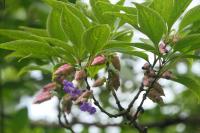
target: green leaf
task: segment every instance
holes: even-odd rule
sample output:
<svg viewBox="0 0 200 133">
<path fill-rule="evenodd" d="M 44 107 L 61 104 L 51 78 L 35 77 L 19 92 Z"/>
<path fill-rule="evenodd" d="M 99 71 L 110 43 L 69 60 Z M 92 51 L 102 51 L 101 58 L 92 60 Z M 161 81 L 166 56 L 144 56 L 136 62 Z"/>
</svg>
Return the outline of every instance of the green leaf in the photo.
<svg viewBox="0 0 200 133">
<path fill-rule="evenodd" d="M 78 17 L 77 17 L 65 6 L 63 9 L 61 23 L 62 27 L 64 30 L 64 31 L 68 36 L 71 41 L 72 41 L 76 48 L 80 49 L 81 47 L 81 41 L 82 35 L 84 31 L 84 26 L 83 24 Z"/>
<path fill-rule="evenodd" d="M 174 0 L 174 4 L 173 9 L 169 18 L 167 22 L 168 22 L 168 26 L 170 30 L 172 26 L 175 22 L 181 15 L 192 1 L 193 0 Z"/>
<path fill-rule="evenodd" d="M 92 10 L 95 16 L 99 23 L 104 24 L 108 24 L 112 27 L 113 27 L 116 17 L 112 16 L 109 16 L 103 13 L 110 11 L 112 12 L 116 10 L 113 7 L 112 9 L 112 4 L 108 1 L 110 0 L 90 0 L 90 3 L 92 7 Z M 104 2 L 110 5 L 110 6 L 105 5 L 107 6 L 104 5 L 106 4 L 102 5 L 104 4 L 99 4 L 99 2 Z"/>
<path fill-rule="evenodd" d="M 124 23 L 127 23 L 131 25 L 137 29 L 138 29 L 140 28 L 136 25 L 138 24 L 137 19 L 137 15 L 128 14 L 115 12 L 106 12 L 106 14 L 111 15 L 113 15 L 120 18 Z"/>
<path fill-rule="evenodd" d="M 49 14 L 47 21 L 47 30 L 50 37 L 56 38 L 64 41 L 68 41 L 68 38 L 61 26 L 61 17 L 62 13 L 61 11 L 56 9 L 52 9 L 50 13 Z"/>
<path fill-rule="evenodd" d="M 26 31 L 14 30 L 0 29 L 0 35 L 10 38 L 16 40 L 24 39 L 31 40 L 39 41 L 44 42 L 44 41 L 41 37 L 25 32 Z"/>
<path fill-rule="evenodd" d="M 170 16 L 172 12 L 174 3 L 174 0 L 153 0 L 152 4 L 149 6 L 156 11 L 163 17 L 166 22 L 168 22 Z"/>
<path fill-rule="evenodd" d="M 33 55 L 34 57 L 43 58 L 48 58 L 52 56 L 58 56 L 58 53 L 51 47 L 46 43 L 36 41 L 28 40 L 15 40 L 17 41 L 12 41 L 0 44 L 0 48 L 3 49 L 15 51 L 19 53 L 25 54 L 28 55 Z"/>
<path fill-rule="evenodd" d="M 200 5 L 197 6 L 191 9 L 186 13 L 181 22 L 179 26 L 179 31 L 183 30 L 185 27 L 189 25 L 194 23 L 195 22 L 200 20 Z"/>
<path fill-rule="evenodd" d="M 99 70 L 105 68 L 106 66 L 104 63 L 103 65 L 91 66 L 87 67 L 87 71 L 89 74 L 91 78 L 93 78 L 98 74 Z"/>
<path fill-rule="evenodd" d="M 174 81 L 184 85 L 185 86 L 192 91 L 194 95 L 198 98 L 198 101 L 200 101 L 200 91 L 199 87 L 200 89 L 200 84 L 198 82 L 200 81 L 196 80 L 195 79 L 195 78 L 188 75 L 176 75 L 176 78 L 172 79 Z"/>
<path fill-rule="evenodd" d="M 85 15 L 72 4 L 67 3 L 65 4 L 70 11 L 79 18 L 86 28 L 92 27 L 91 26 L 91 24 Z"/>
<path fill-rule="evenodd" d="M 20 26 L 19 28 L 25 31 L 26 32 L 28 32 L 38 36 L 47 37 L 48 35 L 47 31 L 46 30 L 46 29 L 32 28 L 33 27 Z"/>
<path fill-rule="evenodd" d="M 140 26 L 140 30 L 150 38 L 150 39 L 155 43 L 153 44 L 157 46 L 163 35 L 166 31 L 167 30 L 166 25 L 162 17 L 156 12 L 154 10 L 147 7 L 143 6 L 139 4 L 135 4 L 138 10 L 138 22 Z"/>
<path fill-rule="evenodd" d="M 118 32 L 112 36 L 114 36 L 115 37 L 111 37 L 115 40 L 124 41 L 130 42 L 132 39 L 133 35 L 133 31 L 131 30 L 124 30 L 119 32 Z"/>
<path fill-rule="evenodd" d="M 200 34 L 192 34 L 194 35 L 189 35 L 185 37 L 180 40 L 175 44 L 173 45 L 175 45 L 174 48 L 175 51 L 187 52 L 198 49 L 200 48 Z"/>
<path fill-rule="evenodd" d="M 98 25 L 91 28 L 86 31 L 83 36 L 83 44 L 85 48 L 86 46 L 86 50 L 92 55 L 94 55 L 98 52 L 96 51 L 100 51 L 106 44 L 110 36 L 110 27 L 108 25 L 104 24 L 100 25 Z"/>
</svg>

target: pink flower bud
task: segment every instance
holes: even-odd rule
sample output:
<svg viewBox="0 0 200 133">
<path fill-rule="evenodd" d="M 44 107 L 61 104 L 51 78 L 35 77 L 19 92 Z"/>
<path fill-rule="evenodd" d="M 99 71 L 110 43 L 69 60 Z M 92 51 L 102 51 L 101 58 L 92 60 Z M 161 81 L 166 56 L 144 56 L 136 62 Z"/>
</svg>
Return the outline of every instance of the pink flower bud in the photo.
<svg viewBox="0 0 200 133">
<path fill-rule="evenodd" d="M 159 47 L 159 50 L 161 54 L 169 53 L 168 52 L 168 50 L 166 48 L 166 44 L 165 44 L 162 42 Z"/>
<path fill-rule="evenodd" d="M 106 61 L 106 59 L 104 55 L 98 55 L 100 56 L 96 56 L 92 62 L 91 65 L 100 65 L 105 63 Z"/>
<path fill-rule="evenodd" d="M 120 65 L 120 61 L 118 56 L 114 55 L 112 58 L 111 63 L 112 61 L 112 63 L 115 68 L 116 69 L 120 71 L 121 67 Z"/>
<path fill-rule="evenodd" d="M 67 64 L 65 64 L 59 67 L 58 68 L 54 73 L 56 75 L 67 75 L 73 71 L 74 69 L 71 65 Z"/>
<path fill-rule="evenodd" d="M 75 80 L 81 80 L 85 78 L 86 76 L 86 74 L 84 70 L 79 70 L 81 71 L 76 71 L 75 76 Z"/>
<path fill-rule="evenodd" d="M 56 89 L 56 83 L 54 82 L 52 83 L 50 83 L 44 86 L 42 90 L 37 94 L 33 102 L 35 104 L 41 103 L 50 99 L 51 99 L 52 96 L 51 91 Z"/>
<path fill-rule="evenodd" d="M 162 74 L 162 78 L 169 79 L 173 78 L 171 77 L 173 76 L 171 71 L 167 71 Z"/>
<path fill-rule="evenodd" d="M 106 78 L 104 77 L 102 78 L 100 78 L 95 81 L 93 85 L 93 87 L 98 87 L 103 85 L 106 80 Z"/>
</svg>

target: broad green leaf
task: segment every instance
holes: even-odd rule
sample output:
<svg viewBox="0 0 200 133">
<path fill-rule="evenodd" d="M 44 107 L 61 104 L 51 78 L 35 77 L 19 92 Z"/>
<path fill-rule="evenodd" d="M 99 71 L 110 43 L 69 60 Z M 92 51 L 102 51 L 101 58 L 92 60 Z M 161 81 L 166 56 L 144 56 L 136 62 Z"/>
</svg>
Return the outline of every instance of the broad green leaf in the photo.
<svg viewBox="0 0 200 133">
<path fill-rule="evenodd" d="M 61 19 L 62 13 L 61 11 L 56 9 L 52 9 L 50 13 L 49 14 L 47 21 L 47 30 L 50 37 L 56 38 L 64 41 L 68 41 L 68 37 L 67 36 L 62 28 L 61 23 Z"/>
<path fill-rule="evenodd" d="M 24 39 L 31 40 L 39 41 L 44 42 L 44 41 L 41 37 L 31 34 L 27 32 L 18 30 L 14 30 L 0 29 L 0 35 L 10 38 L 16 40 Z"/>
<path fill-rule="evenodd" d="M 180 40 L 175 44 L 173 45 L 175 45 L 174 48 L 175 51 L 188 52 L 193 50 L 198 49 L 200 48 L 200 34 L 192 34 L 194 35 L 189 35 L 185 37 Z"/>
<path fill-rule="evenodd" d="M 168 20 L 172 12 L 174 3 L 174 0 L 153 0 L 152 4 L 149 6 L 156 11 L 163 17 L 166 22 L 168 22 Z"/>
<path fill-rule="evenodd" d="M 143 6 L 139 4 L 135 4 L 138 10 L 138 21 L 140 28 L 140 30 L 150 38 L 150 39 L 155 43 L 153 44 L 157 46 L 163 35 L 165 33 L 167 29 L 166 30 L 166 25 L 162 17 L 155 11 L 154 10 L 147 7 Z"/>
<path fill-rule="evenodd" d="M 197 96 L 197 97 L 200 102 L 200 84 L 198 82 L 200 81 L 194 80 L 196 79 L 188 75 L 176 75 L 176 78 L 173 78 L 172 80 L 181 84 L 182 84 L 192 91 L 195 96 Z"/>
<path fill-rule="evenodd" d="M 91 78 L 93 78 L 98 74 L 99 70 L 105 68 L 106 66 L 104 63 L 103 65 L 91 66 L 87 67 L 87 71 L 89 74 Z"/>
<path fill-rule="evenodd" d="M 86 46 L 86 50 L 92 55 L 94 55 L 103 48 L 106 44 L 110 36 L 110 29 L 108 25 L 104 24 L 100 25 L 98 25 L 91 28 L 86 31 L 83 36 L 83 44 L 85 48 Z"/>
<path fill-rule="evenodd" d="M 77 17 L 68 9 L 66 8 L 68 7 L 64 7 L 63 10 L 61 19 L 61 23 L 62 27 L 64 30 L 64 31 L 68 36 L 71 41 L 72 41 L 76 48 L 81 48 L 81 41 L 82 35 L 84 31 L 84 26 L 83 24 L 78 17 Z"/>
<path fill-rule="evenodd" d="M 200 20 L 200 5 L 198 6 L 197 6 L 191 9 L 186 13 L 181 22 L 179 26 L 179 30 L 182 30 L 187 26 L 194 23 L 195 22 Z"/>
<path fill-rule="evenodd" d="M 33 27 L 20 26 L 19 28 L 25 31 L 33 34 L 38 36 L 47 37 L 48 35 L 47 31 L 46 30 L 46 29 L 32 28 Z"/>
<path fill-rule="evenodd" d="M 168 26 L 170 30 L 172 26 L 175 22 L 181 15 L 192 1 L 193 0 L 174 0 L 174 5 L 170 16 L 167 22 L 168 22 Z"/>
<path fill-rule="evenodd" d="M 12 41 L 0 44 L 0 48 L 3 49 L 9 50 L 16 51 L 19 53 L 30 55 L 33 55 L 34 57 L 43 58 L 48 58 L 52 56 L 58 56 L 58 52 L 57 54 L 56 52 L 53 48 L 49 46 L 49 44 L 41 42 L 29 40 L 15 40 L 17 41 Z"/>
</svg>

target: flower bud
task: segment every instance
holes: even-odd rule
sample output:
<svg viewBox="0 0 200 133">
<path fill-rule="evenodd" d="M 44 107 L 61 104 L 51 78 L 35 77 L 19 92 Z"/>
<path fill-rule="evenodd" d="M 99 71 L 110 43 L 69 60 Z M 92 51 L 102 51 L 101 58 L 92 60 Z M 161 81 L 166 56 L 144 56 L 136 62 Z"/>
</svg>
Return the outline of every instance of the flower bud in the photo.
<svg viewBox="0 0 200 133">
<path fill-rule="evenodd" d="M 145 63 L 142 68 L 144 70 L 149 70 L 151 66 L 149 63 Z"/>
<path fill-rule="evenodd" d="M 106 61 L 106 59 L 104 55 L 98 55 L 100 56 L 96 56 L 92 62 L 91 65 L 100 65 L 105 63 Z"/>
<path fill-rule="evenodd" d="M 44 86 L 42 90 L 37 94 L 33 102 L 35 104 L 41 103 L 50 99 L 52 99 L 50 98 L 54 95 L 51 94 L 51 91 L 56 89 L 56 83 L 54 82 L 52 83 L 50 83 Z"/>
<path fill-rule="evenodd" d="M 100 78 L 95 81 L 92 87 L 98 87 L 103 85 L 106 80 L 106 78 L 104 77 L 102 78 Z"/>
<path fill-rule="evenodd" d="M 114 88 L 115 90 L 119 90 L 118 89 L 120 85 L 120 79 L 119 74 L 113 73 L 109 79 L 108 82 L 109 88 Z"/>
<path fill-rule="evenodd" d="M 162 42 L 159 47 L 159 50 L 161 54 L 169 53 L 168 52 L 168 50 L 166 48 L 166 44 L 165 44 Z"/>
<path fill-rule="evenodd" d="M 67 75 L 71 73 L 74 69 L 71 65 L 67 64 L 65 64 L 59 67 L 58 68 L 54 73 L 56 75 Z"/>
<path fill-rule="evenodd" d="M 162 74 L 162 78 L 169 79 L 173 78 L 171 77 L 173 76 L 171 71 L 167 71 Z"/>
<path fill-rule="evenodd" d="M 76 71 L 75 76 L 75 80 L 81 80 L 85 78 L 86 76 L 86 74 L 84 70 L 78 70 L 80 71 Z"/>
<path fill-rule="evenodd" d="M 121 67 L 119 57 L 116 55 L 113 56 L 111 61 L 113 65 L 115 68 L 116 69 L 120 71 Z"/>
</svg>

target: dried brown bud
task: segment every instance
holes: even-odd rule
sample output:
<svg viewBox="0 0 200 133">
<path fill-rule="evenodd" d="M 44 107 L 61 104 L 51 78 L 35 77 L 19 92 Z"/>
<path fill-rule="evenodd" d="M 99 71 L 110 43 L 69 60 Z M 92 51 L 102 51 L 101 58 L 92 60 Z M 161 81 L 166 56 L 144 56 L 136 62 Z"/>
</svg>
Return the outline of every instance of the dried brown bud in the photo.
<svg viewBox="0 0 200 133">
<path fill-rule="evenodd" d="M 91 96 L 93 92 L 88 90 L 87 90 L 81 94 L 75 101 L 75 104 L 77 104 L 87 101 L 90 96 Z"/>
<path fill-rule="evenodd" d="M 150 87 L 154 80 L 155 79 L 146 75 L 143 77 L 143 85 L 147 87 Z"/>
<path fill-rule="evenodd" d="M 120 79 L 119 74 L 115 73 L 113 73 L 110 77 L 108 81 L 108 84 L 109 88 L 114 88 L 115 90 L 119 90 L 118 89 L 120 85 Z"/>
<path fill-rule="evenodd" d="M 96 56 L 92 62 L 91 65 L 100 65 L 105 63 L 106 61 L 106 59 L 104 55 L 98 55 L 100 56 Z"/>
<path fill-rule="evenodd" d="M 41 103 L 50 99 L 52 99 L 50 98 L 54 95 L 51 94 L 51 91 L 56 89 L 56 84 L 57 83 L 53 82 L 51 83 L 50 83 L 44 86 L 41 91 L 37 94 L 33 102 L 35 104 Z"/>
<path fill-rule="evenodd" d="M 103 85 L 106 80 L 106 78 L 104 77 L 102 78 L 100 78 L 95 81 L 92 87 L 98 87 Z"/>
<path fill-rule="evenodd" d="M 149 70 L 151 66 L 149 63 L 145 63 L 142 68 L 144 70 Z"/>
<path fill-rule="evenodd" d="M 173 76 L 171 71 L 167 71 L 162 74 L 162 78 L 169 79 L 173 78 L 171 77 Z"/>
<path fill-rule="evenodd" d="M 151 70 L 153 69 L 146 71 L 145 74 L 146 75 L 149 77 L 155 77 L 156 75 L 155 70 Z"/>
<path fill-rule="evenodd" d="M 165 44 L 162 42 L 159 47 L 159 50 L 161 54 L 169 53 L 168 52 L 168 50 L 166 48 L 166 44 Z"/>
<path fill-rule="evenodd" d="M 71 96 L 66 94 L 63 98 L 62 103 L 63 111 L 68 113 L 69 114 L 71 112 L 72 102 Z"/>
<path fill-rule="evenodd" d="M 111 61 L 113 65 L 115 68 L 116 69 L 120 71 L 121 67 L 119 57 L 116 55 L 113 56 Z"/>
<path fill-rule="evenodd" d="M 75 80 L 81 80 L 85 78 L 86 76 L 86 74 L 84 70 L 78 70 L 80 71 L 76 71 L 75 76 Z"/>
</svg>

